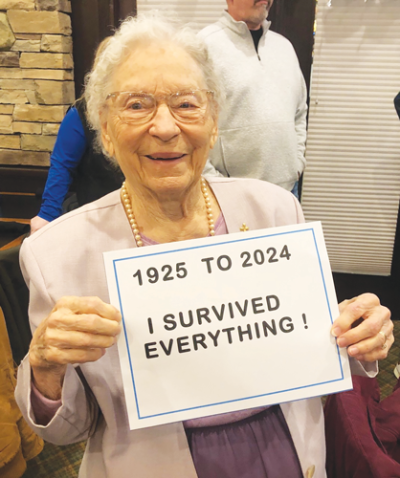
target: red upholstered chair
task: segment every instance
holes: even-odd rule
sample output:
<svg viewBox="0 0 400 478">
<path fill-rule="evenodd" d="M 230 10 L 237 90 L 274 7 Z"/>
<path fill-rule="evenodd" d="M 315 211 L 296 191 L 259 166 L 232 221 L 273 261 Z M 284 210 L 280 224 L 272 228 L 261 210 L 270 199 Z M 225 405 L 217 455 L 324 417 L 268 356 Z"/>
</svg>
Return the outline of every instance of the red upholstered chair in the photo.
<svg viewBox="0 0 400 478">
<path fill-rule="evenodd" d="M 325 416 L 327 455 L 327 472 L 328 478 L 400 478 L 400 383 L 398 383 L 392 395 L 380 402 L 380 393 L 379 386 L 376 380 L 363 377 L 353 377 L 354 390 L 329 396 L 325 405 Z"/>
</svg>

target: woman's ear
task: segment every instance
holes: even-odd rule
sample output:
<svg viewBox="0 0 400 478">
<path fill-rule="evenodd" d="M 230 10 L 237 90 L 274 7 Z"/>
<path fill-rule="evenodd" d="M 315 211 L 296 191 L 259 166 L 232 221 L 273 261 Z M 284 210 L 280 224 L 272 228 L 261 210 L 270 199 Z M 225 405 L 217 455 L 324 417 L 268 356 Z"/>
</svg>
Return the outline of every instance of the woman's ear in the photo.
<svg viewBox="0 0 400 478">
<path fill-rule="evenodd" d="M 114 157 L 114 146 L 109 133 L 109 123 L 108 123 L 106 114 L 103 112 L 100 117 L 101 117 L 101 138 L 104 149 L 105 149 L 110 157 Z"/>
<path fill-rule="evenodd" d="M 210 139 L 210 149 L 213 149 L 218 138 L 218 121 L 216 117 L 215 121 L 212 131 Z"/>
</svg>

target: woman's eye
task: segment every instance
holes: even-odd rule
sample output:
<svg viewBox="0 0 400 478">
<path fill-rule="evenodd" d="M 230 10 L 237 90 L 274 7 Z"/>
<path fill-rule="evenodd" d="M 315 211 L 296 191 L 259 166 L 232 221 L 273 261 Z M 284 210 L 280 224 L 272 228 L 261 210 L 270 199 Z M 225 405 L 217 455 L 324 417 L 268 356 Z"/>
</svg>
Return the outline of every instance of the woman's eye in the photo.
<svg viewBox="0 0 400 478">
<path fill-rule="evenodd" d="M 142 103 L 138 101 L 137 101 L 130 103 L 128 106 L 129 109 L 136 110 L 141 110 L 143 107 Z"/>
<path fill-rule="evenodd" d="M 185 109 L 191 108 L 195 105 L 190 104 L 192 103 L 186 102 L 182 102 L 184 103 L 181 103 L 179 107 Z"/>
<path fill-rule="evenodd" d="M 178 108 L 181 109 L 194 109 L 198 108 L 198 106 L 195 102 L 188 100 L 184 101 L 182 101 L 178 104 Z"/>
<path fill-rule="evenodd" d="M 126 99 L 124 107 L 126 110 L 132 110 L 136 111 L 145 110 L 151 109 L 153 107 L 153 103 L 152 99 L 145 96 L 132 96 L 134 95 L 127 98 Z"/>
</svg>

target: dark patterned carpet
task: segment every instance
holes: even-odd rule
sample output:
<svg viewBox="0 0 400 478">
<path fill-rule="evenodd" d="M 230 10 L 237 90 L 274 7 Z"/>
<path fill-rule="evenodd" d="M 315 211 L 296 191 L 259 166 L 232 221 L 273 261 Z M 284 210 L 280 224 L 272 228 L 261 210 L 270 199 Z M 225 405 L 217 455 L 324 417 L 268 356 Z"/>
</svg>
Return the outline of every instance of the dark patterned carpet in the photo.
<svg viewBox="0 0 400 478">
<path fill-rule="evenodd" d="M 85 442 L 81 443 L 63 447 L 61 447 L 46 443 L 42 453 L 37 457 L 29 462 L 27 470 L 22 478 L 77 478 L 81 460 L 85 447 Z M 397 381 L 393 373 L 393 369 L 395 365 L 400 358 L 400 321 L 395 321 L 395 334 L 396 340 L 390 351 L 387 359 L 380 362 L 380 372 L 378 376 L 378 381 L 381 388 L 382 399 L 389 395 L 393 389 Z"/>
<path fill-rule="evenodd" d="M 399 360 L 400 362 L 400 320 L 396 320 L 394 323 L 394 329 L 395 341 L 389 352 L 387 359 L 383 360 L 379 363 L 380 371 L 378 375 L 378 381 L 380 386 L 381 392 L 381 399 L 383 399 L 390 395 L 397 381 L 393 373 L 394 367 Z"/>
<path fill-rule="evenodd" d="M 85 442 L 62 447 L 53 445 L 46 442 L 44 448 L 40 455 L 28 462 L 27 469 L 22 478 L 74 478 L 78 476 L 78 472 L 85 446 Z"/>
</svg>

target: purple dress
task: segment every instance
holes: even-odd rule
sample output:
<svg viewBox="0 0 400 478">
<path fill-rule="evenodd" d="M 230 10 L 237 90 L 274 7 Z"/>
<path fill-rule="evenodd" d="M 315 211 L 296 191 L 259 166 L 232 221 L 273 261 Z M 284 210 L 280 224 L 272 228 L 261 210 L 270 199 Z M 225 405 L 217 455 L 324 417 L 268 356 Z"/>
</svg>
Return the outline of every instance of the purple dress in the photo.
<svg viewBox="0 0 400 478">
<path fill-rule="evenodd" d="M 274 405 L 257 414 L 233 423 L 216 426 L 197 428 L 187 428 L 186 433 L 196 471 L 199 478 L 302 478 L 301 468 L 295 448 L 283 414 L 279 405 Z"/>
<path fill-rule="evenodd" d="M 298 457 L 285 419 L 279 405 L 251 411 L 234 412 L 216 416 L 186 421 L 184 425 L 195 468 L 199 478 L 302 478 L 302 473 Z M 215 234 L 220 235 L 228 233 L 222 213 L 215 223 Z M 149 238 L 142 236 L 142 240 L 145 246 L 158 244 Z"/>
</svg>

